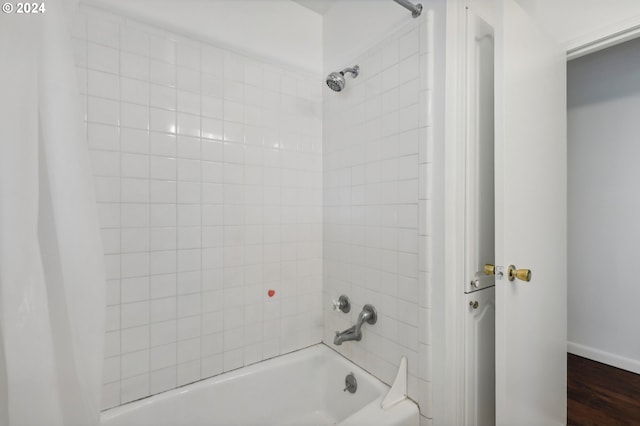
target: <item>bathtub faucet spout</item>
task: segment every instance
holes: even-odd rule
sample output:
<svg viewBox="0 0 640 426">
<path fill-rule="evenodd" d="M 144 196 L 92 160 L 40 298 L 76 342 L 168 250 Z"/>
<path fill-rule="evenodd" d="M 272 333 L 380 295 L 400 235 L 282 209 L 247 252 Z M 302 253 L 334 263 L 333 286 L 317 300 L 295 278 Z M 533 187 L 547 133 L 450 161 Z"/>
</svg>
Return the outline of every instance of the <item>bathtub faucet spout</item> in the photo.
<svg viewBox="0 0 640 426">
<path fill-rule="evenodd" d="M 358 316 L 357 321 L 355 325 L 341 332 L 336 331 L 334 339 L 334 345 L 340 345 L 346 341 L 360 341 L 362 338 L 362 325 L 366 322 L 370 324 L 375 324 L 377 320 L 377 313 L 375 309 L 372 305 L 366 304 Z"/>
</svg>

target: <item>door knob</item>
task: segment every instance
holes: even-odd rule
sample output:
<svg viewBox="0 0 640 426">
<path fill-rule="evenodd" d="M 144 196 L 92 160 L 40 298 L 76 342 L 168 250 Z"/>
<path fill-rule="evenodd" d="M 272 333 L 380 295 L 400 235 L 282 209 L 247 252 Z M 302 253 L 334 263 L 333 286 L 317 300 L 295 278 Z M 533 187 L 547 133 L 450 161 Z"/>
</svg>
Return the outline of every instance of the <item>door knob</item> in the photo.
<svg viewBox="0 0 640 426">
<path fill-rule="evenodd" d="M 522 281 L 529 282 L 531 279 L 531 270 L 527 269 L 516 269 L 515 265 L 510 265 L 508 269 L 508 277 L 509 281 L 514 281 L 516 278 Z"/>
<path fill-rule="evenodd" d="M 495 273 L 495 266 L 492 264 L 485 264 L 483 268 L 483 271 L 485 275 L 494 275 Z"/>
</svg>

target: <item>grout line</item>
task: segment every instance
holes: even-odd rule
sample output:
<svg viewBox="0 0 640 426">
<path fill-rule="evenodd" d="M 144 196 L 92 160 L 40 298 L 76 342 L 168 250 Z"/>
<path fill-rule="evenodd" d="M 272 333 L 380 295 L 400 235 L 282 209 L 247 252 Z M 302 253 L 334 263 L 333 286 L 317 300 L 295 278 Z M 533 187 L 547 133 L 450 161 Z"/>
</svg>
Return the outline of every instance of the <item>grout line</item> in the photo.
<svg viewBox="0 0 640 426">
<path fill-rule="evenodd" d="M 119 306 L 120 322 L 118 327 L 120 344 L 119 351 L 119 362 L 120 366 L 118 386 L 119 403 L 122 404 L 122 375 L 123 367 L 122 356 L 123 350 L 122 327 L 122 312 L 123 300 L 122 295 L 123 293 L 122 278 L 123 273 L 122 268 L 122 176 L 122 138 L 120 124 L 120 116 L 121 112 L 120 108 L 121 88 L 118 80 L 118 121 L 115 127 L 117 128 L 119 141 L 118 142 L 118 183 L 119 195 L 118 199 L 119 209 L 119 251 L 118 255 L 119 259 L 119 264 L 120 302 Z M 90 42 L 87 41 L 87 68 L 89 63 L 88 54 L 89 46 Z M 85 14 L 85 18 L 87 25 L 87 39 L 88 40 L 88 31 L 89 21 Z M 118 74 L 120 74 L 120 69 L 121 65 L 119 60 L 118 61 Z M 119 50 L 118 52 L 118 59 L 119 59 Z"/>
<path fill-rule="evenodd" d="M 148 221 L 147 226 L 148 234 L 149 262 L 148 266 L 147 289 L 148 317 L 148 374 L 147 378 L 148 382 L 148 394 L 152 394 L 152 382 L 151 378 L 152 372 L 151 347 L 152 349 L 151 334 L 151 275 L 151 204 L 148 202 Z M 148 181 L 149 201 L 151 201 L 151 176 L 150 147 L 150 133 L 149 133 L 151 117 L 150 98 L 150 86 L 149 81 L 146 82 L 147 113 L 148 120 L 147 123 L 147 132 L 146 136 L 147 140 L 147 158 L 148 168 L 147 173 Z M 120 31 L 120 52 L 122 52 L 122 29 L 123 25 L 119 25 Z M 149 60 L 147 60 L 147 64 L 149 77 L 151 72 L 151 65 Z M 149 39 L 147 36 L 147 53 L 149 50 Z M 120 82 L 122 79 L 122 75 L 120 75 Z"/>
<path fill-rule="evenodd" d="M 199 337 L 200 341 L 199 350 L 199 360 L 200 364 L 199 379 L 203 378 L 203 343 L 204 314 L 203 279 L 203 270 L 205 269 L 204 260 L 203 233 L 204 233 L 203 216 L 204 194 L 204 169 L 202 133 L 203 123 L 202 80 L 202 44 L 198 42 L 198 61 L 200 65 L 198 72 L 199 72 L 200 92 L 198 97 L 200 109 L 200 139 L 200 154 L 199 159 L 200 165 L 200 204 L 199 208 L 200 216 L 200 259 L 199 282 L 200 307 L 199 324 Z"/>
<path fill-rule="evenodd" d="M 174 164 L 175 170 L 175 216 L 174 223 L 176 231 L 175 238 L 175 262 L 174 281 L 175 303 L 175 318 L 173 321 L 175 324 L 175 335 L 174 339 L 175 345 L 175 377 L 174 387 L 178 386 L 179 378 L 179 347 L 180 343 L 179 334 L 179 293 L 178 289 L 179 285 L 179 257 L 178 253 L 179 237 L 179 207 L 178 162 L 179 155 L 178 140 L 178 96 L 177 47 L 174 43 L 176 60 L 172 65 L 175 73 L 175 85 L 171 88 L 174 92 L 175 96 L 175 101 L 173 114 L 174 116 L 175 138 L 175 160 Z M 150 80 L 151 78 L 151 70 L 150 72 Z"/>
<path fill-rule="evenodd" d="M 222 92 L 222 119 L 221 150 L 222 180 L 221 185 L 223 198 L 221 203 L 222 217 L 221 215 L 222 241 L 222 251 L 221 255 L 222 259 L 222 282 L 220 286 L 221 290 L 220 292 L 224 301 L 225 279 L 226 264 L 225 247 L 225 211 L 224 194 L 226 170 L 225 145 L 225 132 L 226 128 L 225 113 L 225 109 L 226 99 L 224 91 L 224 78 L 226 63 L 226 55 L 222 53 L 222 66 L 222 75 L 220 78 L 223 83 Z M 222 355 L 222 373 L 228 371 L 225 364 L 225 349 L 224 336 L 226 328 L 225 323 L 225 313 L 224 302 L 221 311 L 222 309 L 222 326 L 220 331 L 222 340 L 221 357 Z"/>
</svg>

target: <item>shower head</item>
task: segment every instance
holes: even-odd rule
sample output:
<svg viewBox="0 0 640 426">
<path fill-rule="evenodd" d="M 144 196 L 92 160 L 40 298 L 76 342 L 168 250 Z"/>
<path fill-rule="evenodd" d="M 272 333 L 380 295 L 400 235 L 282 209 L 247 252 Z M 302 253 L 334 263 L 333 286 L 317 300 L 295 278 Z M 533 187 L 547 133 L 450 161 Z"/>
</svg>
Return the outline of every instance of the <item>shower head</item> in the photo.
<svg viewBox="0 0 640 426">
<path fill-rule="evenodd" d="M 344 74 L 348 72 L 351 73 L 353 78 L 357 77 L 359 73 L 359 66 L 355 65 L 354 67 L 350 68 L 346 68 L 339 72 L 333 72 L 328 75 L 326 79 L 327 84 L 332 90 L 336 92 L 340 92 L 344 87 L 346 83 L 344 76 Z"/>
<path fill-rule="evenodd" d="M 326 82 L 330 89 L 336 92 L 340 92 L 344 88 L 345 84 L 345 80 L 343 74 L 338 72 L 331 72 L 327 77 Z"/>
</svg>

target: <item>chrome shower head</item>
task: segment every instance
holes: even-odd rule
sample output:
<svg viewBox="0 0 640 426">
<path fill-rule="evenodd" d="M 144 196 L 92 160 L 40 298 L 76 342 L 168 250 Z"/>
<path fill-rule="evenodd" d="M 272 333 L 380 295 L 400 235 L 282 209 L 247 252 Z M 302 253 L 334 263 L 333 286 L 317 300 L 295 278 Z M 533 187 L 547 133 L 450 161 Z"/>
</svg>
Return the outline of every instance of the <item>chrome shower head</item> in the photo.
<svg viewBox="0 0 640 426">
<path fill-rule="evenodd" d="M 344 76 L 344 74 L 348 72 L 351 73 L 353 78 L 357 77 L 359 73 L 359 67 L 357 65 L 351 68 L 346 68 L 339 72 L 333 72 L 328 75 L 326 79 L 326 82 L 329 88 L 336 92 L 339 92 L 344 89 L 346 82 Z"/>
<path fill-rule="evenodd" d="M 332 72 L 327 76 L 326 83 L 332 90 L 336 92 L 340 92 L 344 88 L 345 84 L 345 80 L 343 74 L 338 72 Z"/>
</svg>

